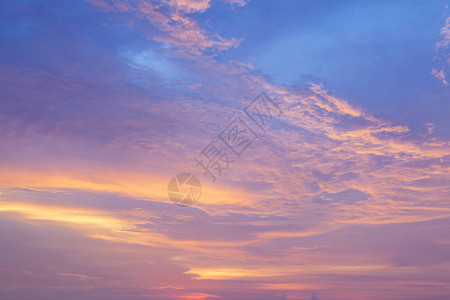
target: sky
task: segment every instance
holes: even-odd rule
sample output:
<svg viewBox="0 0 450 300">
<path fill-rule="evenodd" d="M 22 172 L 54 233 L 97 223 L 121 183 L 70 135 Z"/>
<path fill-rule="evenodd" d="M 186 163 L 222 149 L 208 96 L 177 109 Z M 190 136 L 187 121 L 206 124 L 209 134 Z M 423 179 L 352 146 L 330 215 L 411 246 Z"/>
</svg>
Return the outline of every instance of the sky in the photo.
<svg viewBox="0 0 450 300">
<path fill-rule="evenodd" d="M 450 19 L 449 1 L 440 0 L 153 0 L 5 0 L 0 10 L 0 300 L 41 300 L 80 299 L 92 300 L 177 299 L 274 300 L 278 299 L 347 300 L 448 300 L 450 296 Z"/>
</svg>

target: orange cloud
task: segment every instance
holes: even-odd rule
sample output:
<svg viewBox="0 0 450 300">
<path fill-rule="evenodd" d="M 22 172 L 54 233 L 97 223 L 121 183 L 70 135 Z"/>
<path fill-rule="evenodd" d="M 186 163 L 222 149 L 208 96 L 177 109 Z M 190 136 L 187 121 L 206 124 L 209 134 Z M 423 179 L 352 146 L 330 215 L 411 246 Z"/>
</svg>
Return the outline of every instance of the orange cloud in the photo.
<svg viewBox="0 0 450 300">
<path fill-rule="evenodd" d="M 209 9 L 211 0 L 170 0 L 171 6 L 176 7 L 181 10 L 188 13 L 198 12 L 202 12 L 208 9 Z"/>
<path fill-rule="evenodd" d="M 173 45 L 195 55 L 199 55 L 204 50 L 208 48 L 219 50 L 225 50 L 240 45 L 241 39 L 232 38 L 226 39 L 218 35 L 212 38 L 198 24 L 194 19 L 185 16 L 185 13 L 200 12 L 204 11 L 210 7 L 210 0 L 174 0 L 168 1 L 166 5 L 153 3 L 148 1 L 141 0 L 137 0 L 133 5 L 127 2 L 123 2 L 114 0 L 84 0 L 107 10 L 117 10 L 121 12 L 134 12 L 139 17 L 144 18 L 160 30 L 162 34 L 156 35 L 152 35 L 151 38 L 157 41 Z M 165 13 L 162 12 L 161 5 L 168 8 Z M 243 1 L 238 1 L 239 4 L 244 5 Z"/>
<path fill-rule="evenodd" d="M 174 299 L 178 299 L 195 300 L 201 300 L 209 298 L 220 298 L 219 296 L 211 294 L 199 293 L 185 293 L 187 294 L 180 295 L 176 295 L 168 296 Z"/>
</svg>

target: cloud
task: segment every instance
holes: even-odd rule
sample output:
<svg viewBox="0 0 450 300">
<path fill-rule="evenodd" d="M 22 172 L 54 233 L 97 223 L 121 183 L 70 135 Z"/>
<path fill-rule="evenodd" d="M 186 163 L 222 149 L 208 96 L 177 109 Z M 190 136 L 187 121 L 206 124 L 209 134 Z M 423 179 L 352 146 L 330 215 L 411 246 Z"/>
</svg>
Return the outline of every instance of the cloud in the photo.
<svg viewBox="0 0 450 300">
<path fill-rule="evenodd" d="M 251 0 L 223 0 L 223 1 L 233 5 L 235 4 L 240 6 L 244 6 Z"/>
<path fill-rule="evenodd" d="M 210 8 L 210 4 L 211 0 L 172 0 L 171 2 L 171 6 L 176 7 L 181 10 L 187 13 L 199 12 L 203 12 L 208 9 Z"/>
<path fill-rule="evenodd" d="M 238 47 L 242 39 L 230 38 L 224 38 L 217 34 L 213 36 L 209 35 L 205 30 L 201 28 L 195 19 L 187 17 L 184 13 L 202 12 L 209 8 L 211 1 L 198 0 L 173 0 L 166 3 L 155 3 L 142 0 L 138 0 L 130 2 L 123 2 L 112 0 L 85 0 L 108 11 L 117 11 L 123 13 L 132 13 L 138 18 L 145 19 L 159 30 L 159 34 L 147 36 L 152 40 L 174 46 L 181 50 L 180 54 L 185 51 L 192 55 L 198 55 L 207 49 L 211 49 L 215 51 L 220 51 Z M 244 4 L 241 0 L 240 4 Z"/>
<path fill-rule="evenodd" d="M 321 204 L 328 204 L 326 205 L 335 204 L 340 204 L 344 203 L 351 204 L 357 203 L 361 201 L 365 201 L 368 199 L 369 195 L 362 192 L 358 190 L 349 189 L 347 190 L 336 193 L 329 193 L 325 192 L 317 196 L 317 199 L 314 201 Z"/>
<path fill-rule="evenodd" d="M 445 48 L 449 46 L 450 44 L 450 17 L 447 17 L 446 21 L 446 25 L 441 29 L 442 40 L 437 43 L 436 46 L 438 48 Z"/>
<path fill-rule="evenodd" d="M 449 85 L 448 77 L 450 62 L 449 48 L 450 44 L 450 17 L 447 17 L 445 26 L 440 30 L 442 39 L 436 43 L 435 50 L 436 54 L 433 60 L 435 61 L 436 67 L 432 70 L 431 74 L 445 85 Z"/>
<path fill-rule="evenodd" d="M 435 128 L 433 123 L 430 122 L 426 124 L 427 132 L 428 134 L 432 134 L 433 133 Z"/>
<path fill-rule="evenodd" d="M 200 13 L 204 12 L 210 8 L 211 6 L 211 0 L 170 0 L 170 4 L 171 6 L 180 10 L 186 13 Z M 231 5 L 244 6 L 248 3 L 249 0 L 221 0 Z"/>
</svg>

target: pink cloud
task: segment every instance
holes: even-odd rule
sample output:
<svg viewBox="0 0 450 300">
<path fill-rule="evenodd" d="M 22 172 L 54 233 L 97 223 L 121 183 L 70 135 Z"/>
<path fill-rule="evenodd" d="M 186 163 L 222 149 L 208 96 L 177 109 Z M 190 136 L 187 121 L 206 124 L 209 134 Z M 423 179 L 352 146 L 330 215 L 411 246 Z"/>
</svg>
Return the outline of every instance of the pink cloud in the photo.
<svg viewBox="0 0 450 300">
<path fill-rule="evenodd" d="M 116 10 L 120 12 L 130 12 L 135 13 L 137 17 L 146 19 L 161 32 L 157 35 L 148 36 L 153 40 L 173 45 L 177 47 L 181 50 L 191 54 L 198 55 L 206 49 L 212 49 L 220 51 L 239 46 L 242 39 L 232 38 L 224 38 L 217 34 L 212 35 L 207 33 L 195 20 L 186 16 L 185 13 L 202 12 L 210 7 L 210 0 L 174 0 L 170 1 L 165 4 L 156 4 L 152 2 L 142 0 L 138 0 L 133 3 L 110 0 L 84 0 L 107 10 Z M 245 3 L 239 1 L 240 6 Z"/>
<path fill-rule="evenodd" d="M 450 17 L 447 17 L 445 26 L 440 30 L 442 39 L 436 43 L 435 50 L 436 54 L 433 60 L 436 62 L 436 66 L 433 69 L 431 73 L 436 79 L 440 81 L 445 85 L 449 85 L 448 79 L 448 75 L 450 64 L 449 45 L 450 47 Z"/>
<path fill-rule="evenodd" d="M 241 6 L 245 6 L 250 0 L 223 0 L 223 1 L 228 3 L 232 5 L 236 4 L 237 5 Z"/>
<path fill-rule="evenodd" d="M 450 44 L 450 18 L 449 16 L 446 20 L 446 24 L 441 30 L 442 40 L 437 43 L 436 46 L 437 48 L 448 47 Z"/>
<path fill-rule="evenodd" d="M 177 8 L 182 11 L 188 13 L 199 12 L 203 12 L 208 9 L 209 9 L 211 0 L 172 0 L 170 1 L 170 5 Z"/>
</svg>

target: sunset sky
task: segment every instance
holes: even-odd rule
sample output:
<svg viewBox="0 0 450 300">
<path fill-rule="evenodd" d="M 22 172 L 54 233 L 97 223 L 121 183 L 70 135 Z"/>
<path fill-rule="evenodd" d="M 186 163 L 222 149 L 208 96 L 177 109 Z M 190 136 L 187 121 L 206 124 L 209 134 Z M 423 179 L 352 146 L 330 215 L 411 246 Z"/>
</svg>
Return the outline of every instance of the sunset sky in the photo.
<svg viewBox="0 0 450 300">
<path fill-rule="evenodd" d="M 225 300 L 450 300 L 450 0 L 5 0 L 0 6 L 0 300 L 140 300 L 144 299 Z M 201 196 L 193 206 L 177 206 L 169 199 L 168 184 L 176 174 L 193 174 L 201 183 Z M 219 160 L 206 171 L 198 161 L 205 162 L 214 149 Z M 230 147 L 230 128 L 241 134 Z M 179 190 L 189 193 L 189 185 Z"/>
</svg>

